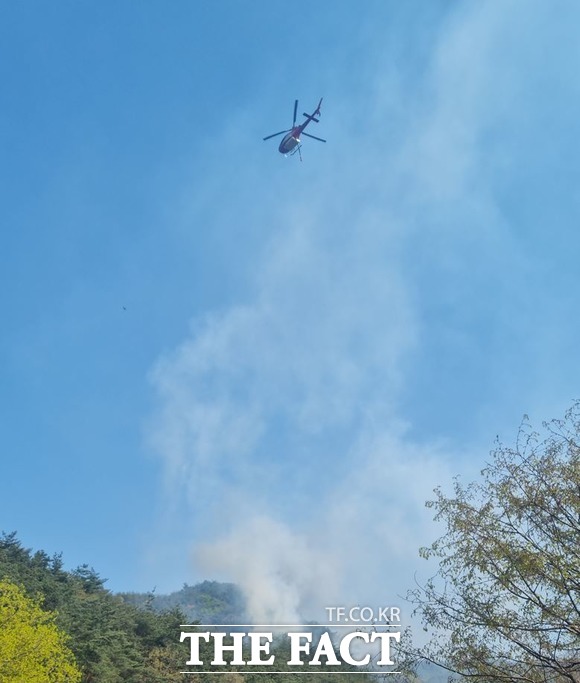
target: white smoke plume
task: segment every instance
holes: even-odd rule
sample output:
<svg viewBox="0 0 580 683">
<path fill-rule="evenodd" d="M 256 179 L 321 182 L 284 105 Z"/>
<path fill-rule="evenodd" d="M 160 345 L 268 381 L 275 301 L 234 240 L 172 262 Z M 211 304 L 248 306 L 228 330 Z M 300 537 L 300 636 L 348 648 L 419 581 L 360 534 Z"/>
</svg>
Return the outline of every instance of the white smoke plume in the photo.
<svg viewBox="0 0 580 683">
<path fill-rule="evenodd" d="M 332 603 L 339 595 L 336 584 L 336 567 L 333 557 L 312 543 L 314 539 L 293 531 L 283 524 L 266 517 L 254 517 L 236 527 L 228 536 L 211 543 L 201 545 L 197 552 L 197 558 L 201 566 L 208 570 L 234 578 L 246 597 L 248 613 L 255 625 L 285 625 L 300 624 L 312 606 L 322 599 Z"/>
<path fill-rule="evenodd" d="M 496 246 L 512 240 L 484 173 L 478 176 L 486 134 L 493 122 L 506 116 L 505 100 L 494 106 L 487 96 L 497 69 L 492 46 L 505 45 L 505 28 L 518 10 L 517 2 L 463 10 L 442 26 L 431 65 L 414 103 L 390 80 L 401 101 L 394 103 L 379 77 L 370 121 L 397 117 L 399 138 L 375 128 L 372 137 L 359 139 L 360 155 L 338 173 L 329 165 L 314 189 L 302 188 L 299 197 L 280 198 L 264 212 L 276 218 L 267 244 L 256 257 L 252 287 L 241 294 L 238 303 L 192 321 L 190 337 L 158 362 L 151 376 L 161 404 L 152 433 L 154 447 L 163 457 L 170 499 L 182 494 L 181 516 L 191 519 L 195 569 L 237 582 L 246 594 L 249 614 L 256 623 L 291 623 L 320 615 L 324 605 L 367 602 L 396 603 L 412 581 L 418 547 L 429 542 L 434 531 L 424 505 L 436 485 L 449 481 L 455 465 L 449 443 L 418 443 L 404 417 L 407 379 L 418 351 L 428 343 L 429 287 L 438 285 L 436 275 L 451 272 L 496 293 L 500 310 L 504 292 L 488 275 L 504 268 L 506 252 Z M 395 145 L 387 164 L 381 154 L 386 139 Z M 512 282 L 517 280 L 521 262 L 511 258 Z M 460 285 L 452 290 L 450 308 L 462 297 Z M 507 94 L 512 75 L 504 70 L 500 72 Z M 440 335 L 458 335 L 452 325 Z"/>
</svg>

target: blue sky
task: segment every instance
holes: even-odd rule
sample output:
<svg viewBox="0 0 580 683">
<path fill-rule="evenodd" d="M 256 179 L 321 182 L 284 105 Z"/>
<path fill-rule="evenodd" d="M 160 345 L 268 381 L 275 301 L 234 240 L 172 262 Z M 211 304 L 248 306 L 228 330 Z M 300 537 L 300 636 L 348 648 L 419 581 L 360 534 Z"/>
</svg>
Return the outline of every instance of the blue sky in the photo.
<svg viewBox="0 0 580 683">
<path fill-rule="evenodd" d="M 17 531 L 25 546 L 63 553 L 67 567 L 89 562 L 115 590 L 170 590 L 206 577 L 234 580 L 243 586 L 256 619 L 298 618 L 324 604 L 396 603 L 423 565 L 416 551 L 437 533 L 422 505 L 436 485 L 446 486 L 457 473 L 470 480 L 481 469 L 497 435 L 512 444 L 524 412 L 536 423 L 560 415 L 578 394 L 579 194 L 580 87 L 577 3 L 506 1 L 474 4 L 333 0 L 296 7 L 277 0 L 194 2 L 4 3 L 0 9 L 0 167 L 2 246 L 0 253 L 0 433 L 3 449 L 0 483 L 0 529 Z M 329 140 L 325 145 L 306 139 L 302 161 L 277 154 L 277 141 L 261 137 L 290 125 L 294 98 L 306 112 L 323 96 L 322 118 L 313 133 Z"/>
</svg>

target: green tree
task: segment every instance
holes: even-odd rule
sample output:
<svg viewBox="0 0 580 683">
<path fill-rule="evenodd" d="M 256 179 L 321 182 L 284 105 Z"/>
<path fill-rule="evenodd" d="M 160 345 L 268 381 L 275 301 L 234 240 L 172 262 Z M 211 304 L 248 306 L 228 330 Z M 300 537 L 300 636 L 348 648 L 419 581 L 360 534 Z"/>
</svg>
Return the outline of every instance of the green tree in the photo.
<svg viewBox="0 0 580 683">
<path fill-rule="evenodd" d="M 444 666 L 453 672 L 484 681 L 504 681 L 528 683 L 560 681 L 580 682 L 580 403 L 575 403 L 562 419 L 543 424 L 543 435 L 533 432 L 527 424 L 522 425 L 515 449 L 498 444 L 479 481 L 464 487 L 456 479 L 453 494 L 449 497 L 436 488 L 436 500 L 426 503 L 436 511 L 435 519 L 445 523 L 446 533 L 430 547 L 420 550 L 424 557 L 439 560 L 438 572 L 426 585 L 411 592 L 410 597 L 422 617 L 424 628 L 432 635 L 429 644 L 417 650 L 414 654 Z"/>
<path fill-rule="evenodd" d="M 54 613 L 43 611 L 39 600 L 29 598 L 16 584 L 3 580 L 0 584 L 0 682 L 5 683 L 78 683 L 82 676 L 77 667 L 72 653 L 67 646 L 67 636 L 56 627 Z"/>
<path fill-rule="evenodd" d="M 54 624 L 71 638 L 66 642 L 82 674 L 81 683 L 161 683 L 172 680 L 186 659 L 183 653 L 185 646 L 179 642 L 180 624 L 185 622 L 185 616 L 177 609 L 162 613 L 136 607 L 104 588 L 104 580 L 86 564 L 71 572 L 64 571 L 61 555 L 50 557 L 42 551 L 32 552 L 22 546 L 15 533 L 0 535 L 0 578 L 22 587 L 26 594 L 45 609 L 56 613 Z M 6 680 L 1 664 L 2 660 L 0 655 L 0 683 Z"/>
</svg>

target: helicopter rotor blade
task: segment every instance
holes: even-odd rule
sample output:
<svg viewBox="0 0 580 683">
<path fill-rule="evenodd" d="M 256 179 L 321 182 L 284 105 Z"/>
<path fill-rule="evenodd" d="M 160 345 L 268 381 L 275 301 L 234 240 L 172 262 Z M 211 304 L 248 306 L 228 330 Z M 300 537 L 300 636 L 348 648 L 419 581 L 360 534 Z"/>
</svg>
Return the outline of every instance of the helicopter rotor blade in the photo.
<svg viewBox="0 0 580 683">
<path fill-rule="evenodd" d="M 289 132 L 293 129 L 287 129 L 265 137 L 263 139 L 264 141 L 282 134 L 285 133 Z"/>
<path fill-rule="evenodd" d="M 298 100 L 295 100 L 293 118 L 293 122 L 292 126 L 295 127 L 296 123 L 297 110 L 298 106 Z"/>
<path fill-rule="evenodd" d="M 303 131 L 302 130 L 302 135 L 306 136 L 313 139 L 326 143 L 326 140 L 312 135 Z"/>
</svg>

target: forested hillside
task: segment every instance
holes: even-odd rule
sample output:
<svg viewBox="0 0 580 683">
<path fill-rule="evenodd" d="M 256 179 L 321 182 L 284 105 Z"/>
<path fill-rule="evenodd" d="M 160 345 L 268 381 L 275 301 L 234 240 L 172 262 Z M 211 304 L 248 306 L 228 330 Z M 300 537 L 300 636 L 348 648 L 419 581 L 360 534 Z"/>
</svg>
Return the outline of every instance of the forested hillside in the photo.
<svg viewBox="0 0 580 683">
<path fill-rule="evenodd" d="M 240 624 L 247 623 L 247 617 L 245 613 L 245 602 L 241 591 L 235 584 L 212 581 L 204 581 L 191 587 L 186 583 L 181 590 L 165 595 L 138 593 L 121 593 L 125 601 L 136 606 L 143 607 L 149 606 L 156 611 L 161 612 L 178 608 L 185 614 L 188 623 L 197 622 L 204 624 Z"/>
<path fill-rule="evenodd" d="M 0 535 L 0 683 L 150 683 L 168 683 L 186 680 L 190 683 L 215 683 L 215 676 L 202 672 L 183 675 L 189 655 L 189 645 L 180 643 L 181 624 L 193 622 L 193 617 L 214 623 L 240 620 L 244 612 L 243 598 L 235 585 L 209 581 L 193 586 L 184 585 L 183 589 L 167 596 L 134 593 L 115 594 L 104 588 L 104 582 L 93 568 L 84 565 L 73 571 L 64 570 L 62 557 L 24 548 L 15 533 Z M 321 683 L 320 672 L 295 672 L 268 675 L 266 666 L 259 674 L 257 666 L 252 672 L 233 667 L 220 677 L 221 683 Z M 273 646 L 278 671 L 288 671 L 285 642 Z M 363 672 L 345 673 L 340 677 L 343 683 L 363 683 L 367 677 Z M 212 658 L 205 643 L 200 648 L 202 661 L 209 662 Z M 187 632 L 195 631 L 195 627 L 188 626 Z"/>
<path fill-rule="evenodd" d="M 67 647 L 72 651 L 84 683 L 159 683 L 181 679 L 177 673 L 183 665 L 183 646 L 178 643 L 180 626 L 185 616 L 176 609 L 162 613 L 137 608 L 106 589 L 97 573 L 86 565 L 71 572 L 65 571 L 61 557 L 57 555 L 51 557 L 42 551 L 33 552 L 23 547 L 15 534 L 4 534 L 0 539 L 0 580 L 20 588 L 29 599 L 41 605 L 43 610 L 55 613 L 54 623 L 65 634 Z M 0 682 L 7 683 L 28 680 L 61 680 L 57 678 L 37 678 L 23 673 L 26 669 L 18 669 L 15 663 L 9 671 L 5 661 L 0 666 Z M 21 644 L 17 640 L 11 644 L 15 662 L 20 666 L 31 666 L 32 655 L 21 656 Z M 0 593 L 0 620 L 8 610 L 6 589 Z M 0 639 L 6 636 L 4 629 Z"/>
</svg>

